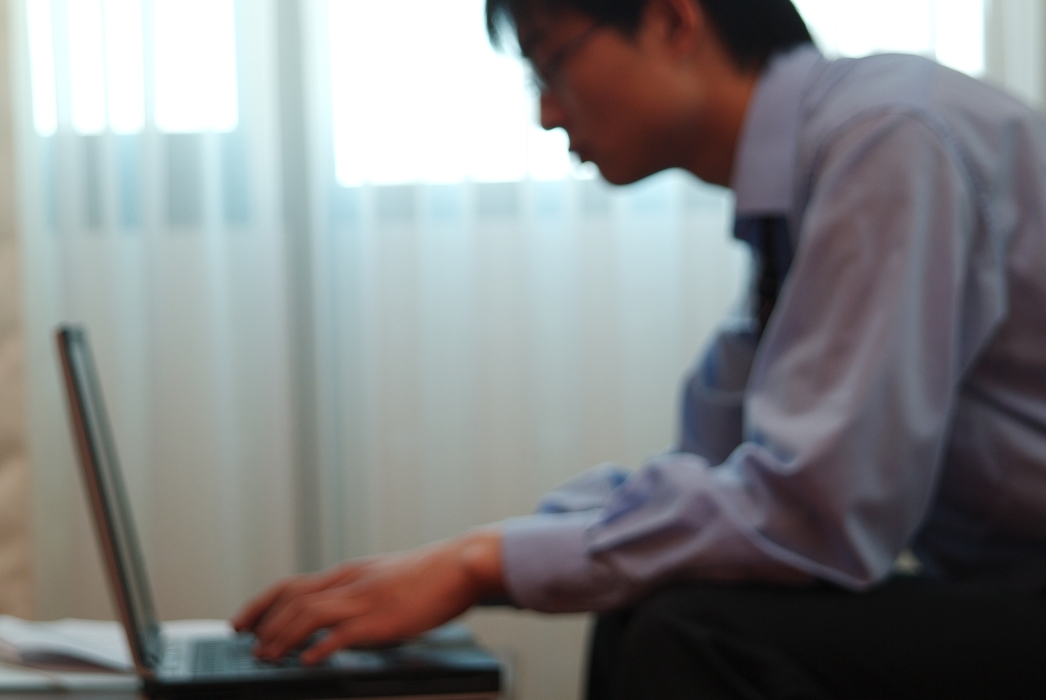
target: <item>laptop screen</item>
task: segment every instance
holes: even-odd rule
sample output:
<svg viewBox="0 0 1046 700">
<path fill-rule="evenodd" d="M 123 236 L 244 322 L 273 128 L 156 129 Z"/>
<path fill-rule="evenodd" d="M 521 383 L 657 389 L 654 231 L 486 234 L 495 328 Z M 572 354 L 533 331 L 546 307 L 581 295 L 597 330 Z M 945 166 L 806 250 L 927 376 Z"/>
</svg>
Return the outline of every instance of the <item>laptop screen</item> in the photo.
<svg viewBox="0 0 1046 700">
<path fill-rule="evenodd" d="M 98 532 L 104 549 L 110 576 L 136 664 L 143 669 L 153 669 L 159 661 L 160 645 L 159 629 L 142 555 L 132 517 L 131 510 L 86 333 L 81 327 L 63 326 L 56 332 L 80 458 Z"/>
</svg>

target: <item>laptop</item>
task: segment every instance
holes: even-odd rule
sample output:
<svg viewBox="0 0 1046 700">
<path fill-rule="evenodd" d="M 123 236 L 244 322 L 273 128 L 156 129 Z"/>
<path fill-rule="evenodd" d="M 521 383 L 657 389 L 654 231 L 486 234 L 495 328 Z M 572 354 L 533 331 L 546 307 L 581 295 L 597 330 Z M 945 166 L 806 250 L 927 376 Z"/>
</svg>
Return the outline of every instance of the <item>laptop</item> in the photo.
<svg viewBox="0 0 1046 700">
<path fill-rule="evenodd" d="M 259 661 L 250 653 L 254 638 L 248 634 L 195 638 L 166 638 L 155 613 L 150 585 L 102 396 L 86 332 L 82 327 L 62 326 L 56 334 L 78 452 L 95 524 L 102 544 L 112 589 L 136 668 L 146 694 L 155 698 L 269 698 L 285 700 L 316 698 L 434 697 L 442 700 L 497 698 L 501 684 L 501 666 L 497 659 L 474 644 L 466 628 L 452 624 L 390 648 L 341 650 L 318 666 L 303 666 L 294 655 L 275 663 Z"/>
</svg>

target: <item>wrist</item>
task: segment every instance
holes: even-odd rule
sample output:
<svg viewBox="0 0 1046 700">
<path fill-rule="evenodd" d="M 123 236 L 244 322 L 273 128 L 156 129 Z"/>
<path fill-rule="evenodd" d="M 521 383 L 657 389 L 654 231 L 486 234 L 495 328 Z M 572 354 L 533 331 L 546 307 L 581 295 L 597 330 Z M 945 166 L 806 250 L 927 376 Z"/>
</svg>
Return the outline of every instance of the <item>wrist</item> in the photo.
<svg viewBox="0 0 1046 700">
<path fill-rule="evenodd" d="M 505 593 L 502 565 L 500 528 L 496 526 L 488 526 L 467 532 L 460 537 L 459 560 L 466 574 L 473 583 L 477 597 L 500 595 Z"/>
</svg>

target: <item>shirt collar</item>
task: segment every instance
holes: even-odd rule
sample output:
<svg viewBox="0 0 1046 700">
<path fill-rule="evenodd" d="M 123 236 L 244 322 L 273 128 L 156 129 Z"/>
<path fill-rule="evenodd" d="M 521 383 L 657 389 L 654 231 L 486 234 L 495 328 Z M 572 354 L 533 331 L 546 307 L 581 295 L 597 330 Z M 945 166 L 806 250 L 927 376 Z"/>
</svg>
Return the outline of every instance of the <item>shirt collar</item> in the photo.
<svg viewBox="0 0 1046 700">
<path fill-rule="evenodd" d="M 738 146 L 731 186 L 736 196 L 736 216 L 788 215 L 793 207 L 795 167 L 801 104 L 809 79 L 816 67 L 824 64 L 824 59 L 818 49 L 810 43 L 772 57 L 758 82 L 743 124 Z"/>
</svg>

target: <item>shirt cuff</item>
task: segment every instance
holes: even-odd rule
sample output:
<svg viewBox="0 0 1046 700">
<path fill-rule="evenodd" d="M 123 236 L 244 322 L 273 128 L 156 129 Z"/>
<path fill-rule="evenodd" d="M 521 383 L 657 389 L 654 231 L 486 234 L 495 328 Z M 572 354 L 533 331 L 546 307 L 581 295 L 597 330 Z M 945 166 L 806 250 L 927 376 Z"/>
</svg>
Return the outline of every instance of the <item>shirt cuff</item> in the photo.
<svg viewBox="0 0 1046 700">
<path fill-rule="evenodd" d="M 507 520 L 502 522 L 502 563 L 506 588 L 511 599 L 520 607 L 546 612 L 575 612 L 598 609 L 601 597 L 607 593 L 609 573 L 603 565 L 593 560 L 588 553 L 588 529 L 598 521 L 599 511 L 587 511 L 534 515 Z"/>
</svg>

